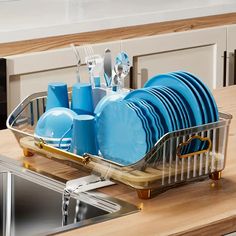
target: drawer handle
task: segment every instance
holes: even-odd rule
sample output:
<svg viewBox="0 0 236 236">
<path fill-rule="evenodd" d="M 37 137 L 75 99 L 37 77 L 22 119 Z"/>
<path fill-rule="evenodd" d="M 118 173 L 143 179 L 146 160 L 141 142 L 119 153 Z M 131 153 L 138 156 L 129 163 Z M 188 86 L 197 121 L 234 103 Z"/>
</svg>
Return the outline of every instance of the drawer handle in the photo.
<svg viewBox="0 0 236 236">
<path fill-rule="evenodd" d="M 227 81 L 226 83 L 227 79 L 226 76 L 227 78 L 227 51 L 224 51 L 223 62 L 223 87 L 226 87 Z"/>
<path fill-rule="evenodd" d="M 205 137 L 204 138 L 198 135 L 195 135 L 190 138 L 185 142 L 180 143 L 177 147 L 177 149 L 176 153 L 179 158 L 187 158 L 187 157 L 199 154 L 205 153 L 209 151 L 211 149 L 212 143 L 210 139 L 211 138 Z M 188 145 L 189 144 L 194 140 L 197 140 L 195 139 L 201 140 L 199 141 L 203 142 L 207 141 L 208 143 L 207 149 L 206 147 L 205 149 L 190 153 L 184 154 L 182 156 L 181 151 L 183 147 Z"/>
<path fill-rule="evenodd" d="M 234 86 L 236 83 L 236 48 L 234 51 Z"/>
</svg>

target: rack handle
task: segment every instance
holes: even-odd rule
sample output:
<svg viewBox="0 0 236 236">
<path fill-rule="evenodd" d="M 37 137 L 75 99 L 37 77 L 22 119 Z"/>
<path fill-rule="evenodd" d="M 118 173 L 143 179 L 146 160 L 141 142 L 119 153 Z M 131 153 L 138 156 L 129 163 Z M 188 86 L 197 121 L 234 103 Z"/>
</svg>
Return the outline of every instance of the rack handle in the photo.
<svg viewBox="0 0 236 236">
<path fill-rule="evenodd" d="M 68 152 L 54 147 L 47 144 L 46 145 L 45 141 L 42 139 L 41 138 L 39 142 L 35 142 L 35 145 L 39 148 L 51 153 L 59 155 L 66 158 L 71 159 L 75 161 L 84 164 L 82 165 L 87 165 L 90 161 L 90 157 L 88 155 L 80 156 L 73 153 Z"/>
<path fill-rule="evenodd" d="M 198 135 L 195 135 L 193 136 L 186 141 L 179 144 L 177 147 L 176 155 L 180 158 L 185 158 L 195 155 L 204 153 L 208 152 L 211 148 L 212 144 L 211 139 L 207 137 L 202 137 Z M 182 156 L 181 151 L 182 147 L 186 146 L 191 143 L 191 142 L 196 139 L 197 139 L 201 141 L 202 142 L 207 141 L 208 143 L 208 147 L 205 149 L 198 151 L 196 151 L 191 153 L 183 154 Z"/>
</svg>

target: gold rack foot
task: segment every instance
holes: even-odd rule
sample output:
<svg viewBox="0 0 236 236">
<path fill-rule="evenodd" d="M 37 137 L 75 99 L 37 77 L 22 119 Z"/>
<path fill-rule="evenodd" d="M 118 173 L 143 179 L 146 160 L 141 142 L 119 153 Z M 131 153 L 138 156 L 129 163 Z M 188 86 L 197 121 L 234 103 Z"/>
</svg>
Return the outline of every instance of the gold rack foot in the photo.
<svg viewBox="0 0 236 236">
<path fill-rule="evenodd" d="M 220 171 L 216 171 L 212 173 L 209 175 L 209 177 L 210 179 L 215 180 L 220 180 L 221 178 L 222 172 Z"/>
</svg>

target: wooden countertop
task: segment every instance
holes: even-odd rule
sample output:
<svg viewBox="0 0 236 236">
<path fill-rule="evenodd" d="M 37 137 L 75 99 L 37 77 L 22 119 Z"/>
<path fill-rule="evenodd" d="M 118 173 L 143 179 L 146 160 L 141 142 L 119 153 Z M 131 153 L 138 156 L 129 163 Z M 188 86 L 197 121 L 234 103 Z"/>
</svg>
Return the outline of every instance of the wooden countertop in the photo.
<svg viewBox="0 0 236 236">
<path fill-rule="evenodd" d="M 81 235 L 95 235 L 99 236 L 122 235 L 210 235 L 220 235 L 236 231 L 236 161 L 235 157 L 236 147 L 236 86 L 214 90 L 215 97 L 220 110 L 232 114 L 234 117 L 231 123 L 228 146 L 228 151 L 226 167 L 223 173 L 223 179 L 213 185 L 211 180 L 207 181 L 195 183 L 172 189 L 149 200 L 142 200 L 138 199 L 135 191 L 123 185 L 117 185 L 101 189 L 101 191 L 142 207 L 140 212 L 130 215 L 101 223 L 60 234 L 64 236 Z M 22 151 L 18 145 L 11 132 L 3 129 L 0 133 L 1 140 L 0 153 L 11 158 L 24 161 L 26 165 L 30 166 L 40 172 L 53 174 L 57 179 L 66 180 L 77 177 L 78 173 L 75 169 L 39 156 L 35 156 L 28 158 L 23 158 Z"/>
<path fill-rule="evenodd" d="M 121 40 L 138 37 L 148 36 L 162 34 L 192 30 L 218 26 L 236 24 L 236 13 L 228 13 L 224 14 L 211 16 L 200 17 L 188 19 L 170 21 L 148 24 L 126 27 L 104 30 L 99 30 L 91 32 L 80 33 L 76 34 L 69 34 L 67 35 L 33 39 L 7 43 L 0 43 L 0 57 L 25 53 L 43 51 L 51 49 L 68 47 L 72 42 L 76 45 L 81 45 L 91 43 L 91 44 L 112 41 L 117 40 Z"/>
</svg>

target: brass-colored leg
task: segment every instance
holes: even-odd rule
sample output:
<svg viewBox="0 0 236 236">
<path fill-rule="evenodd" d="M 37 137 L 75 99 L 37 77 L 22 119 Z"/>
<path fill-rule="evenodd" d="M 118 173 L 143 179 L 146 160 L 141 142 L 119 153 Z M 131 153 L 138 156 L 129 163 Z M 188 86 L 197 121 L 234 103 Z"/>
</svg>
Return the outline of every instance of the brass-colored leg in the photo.
<svg viewBox="0 0 236 236">
<path fill-rule="evenodd" d="M 29 149 L 25 148 L 23 148 L 23 153 L 25 157 L 30 157 L 34 155 L 34 152 L 33 154 L 30 150 L 29 152 Z"/>
<path fill-rule="evenodd" d="M 150 199 L 151 197 L 151 189 L 140 189 L 138 190 L 137 191 L 138 197 L 141 199 Z"/>
<path fill-rule="evenodd" d="M 221 178 L 221 171 L 216 171 L 214 172 L 209 175 L 210 179 L 215 180 L 220 180 Z"/>
</svg>

